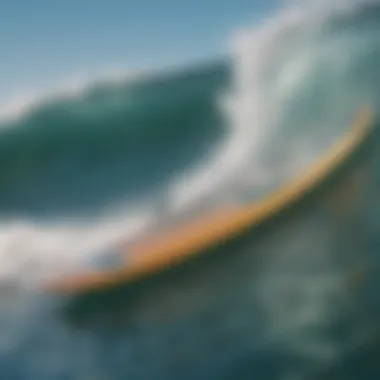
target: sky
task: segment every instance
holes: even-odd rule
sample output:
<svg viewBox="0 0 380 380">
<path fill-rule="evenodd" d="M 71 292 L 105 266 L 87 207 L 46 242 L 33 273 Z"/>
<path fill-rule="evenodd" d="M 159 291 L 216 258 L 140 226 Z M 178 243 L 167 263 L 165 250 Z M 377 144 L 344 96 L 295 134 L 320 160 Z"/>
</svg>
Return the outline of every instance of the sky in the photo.
<svg viewBox="0 0 380 380">
<path fill-rule="evenodd" d="M 212 58 L 226 52 L 228 38 L 236 28 L 249 25 L 274 5 L 276 0 L 0 0 L 0 97 L 9 96 L 34 88 L 45 87 L 62 82 L 66 78 L 84 75 L 91 76 L 106 70 L 119 69 L 135 71 L 141 68 L 161 68 L 169 65 L 196 62 Z"/>
</svg>

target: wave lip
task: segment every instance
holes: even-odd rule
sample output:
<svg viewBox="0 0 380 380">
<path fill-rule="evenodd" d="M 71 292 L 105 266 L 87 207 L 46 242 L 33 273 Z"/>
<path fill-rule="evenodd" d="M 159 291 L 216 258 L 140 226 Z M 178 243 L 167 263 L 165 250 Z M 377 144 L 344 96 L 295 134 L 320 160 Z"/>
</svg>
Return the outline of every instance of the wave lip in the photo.
<svg viewBox="0 0 380 380">
<path fill-rule="evenodd" d="M 128 70 L 114 66 L 107 68 L 99 73 L 76 75 L 70 77 L 66 79 L 61 83 L 52 88 L 35 90 L 26 90 L 14 96 L 0 104 L 0 123 L 3 127 L 10 126 L 19 119 L 27 116 L 32 110 L 42 108 L 49 104 L 69 99 L 80 98 L 97 86 L 118 86 L 123 84 L 135 82 L 144 78 L 148 78 L 148 73 L 143 70 Z"/>
</svg>

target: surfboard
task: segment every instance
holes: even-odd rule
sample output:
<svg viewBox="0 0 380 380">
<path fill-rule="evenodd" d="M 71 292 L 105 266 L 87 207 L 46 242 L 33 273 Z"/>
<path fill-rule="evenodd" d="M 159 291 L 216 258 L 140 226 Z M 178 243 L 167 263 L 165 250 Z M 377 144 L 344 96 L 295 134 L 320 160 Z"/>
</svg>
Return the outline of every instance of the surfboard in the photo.
<svg viewBox="0 0 380 380">
<path fill-rule="evenodd" d="M 235 207 L 229 207 L 161 232 L 152 236 L 146 236 L 128 247 L 120 246 L 121 258 L 115 265 L 91 269 L 78 274 L 69 275 L 53 280 L 47 284 L 46 291 L 68 295 L 77 295 L 101 291 L 134 282 L 170 268 L 176 267 L 189 260 L 202 254 L 212 248 L 269 223 L 274 219 L 294 207 L 312 192 L 324 184 L 361 150 L 373 130 L 373 118 L 372 111 L 364 106 L 358 113 L 351 129 L 318 160 L 304 172 L 260 200 L 247 205 Z"/>
</svg>

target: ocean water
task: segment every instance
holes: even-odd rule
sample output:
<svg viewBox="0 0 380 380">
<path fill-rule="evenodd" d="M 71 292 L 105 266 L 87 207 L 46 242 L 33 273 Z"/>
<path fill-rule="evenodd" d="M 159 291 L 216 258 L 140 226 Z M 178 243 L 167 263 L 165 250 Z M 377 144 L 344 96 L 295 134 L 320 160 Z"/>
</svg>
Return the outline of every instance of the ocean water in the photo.
<svg viewBox="0 0 380 380">
<path fill-rule="evenodd" d="M 377 110 L 380 79 L 380 5 L 375 1 L 303 2 L 284 6 L 252 27 L 236 31 L 230 41 L 230 48 L 225 59 L 197 66 L 150 73 L 142 73 L 134 78 L 96 78 L 75 91 L 61 90 L 21 102 L 12 102 L 0 108 L 0 318 L 0 377 L 6 379 L 124 379 L 123 374 L 106 357 L 102 331 L 95 326 L 90 334 L 65 324 L 59 316 L 63 300 L 47 295 L 41 288 L 49 279 L 87 266 L 117 241 L 131 239 L 166 221 L 230 204 L 243 204 L 257 199 L 306 168 L 347 131 L 358 109 L 366 104 Z M 283 378 L 263 371 L 256 378 Z M 127 352 L 132 342 L 127 337 L 120 344 Z M 348 360 L 339 371 L 347 372 Z M 367 350 L 375 351 L 372 341 Z M 107 347 L 117 350 L 116 343 Z"/>
</svg>

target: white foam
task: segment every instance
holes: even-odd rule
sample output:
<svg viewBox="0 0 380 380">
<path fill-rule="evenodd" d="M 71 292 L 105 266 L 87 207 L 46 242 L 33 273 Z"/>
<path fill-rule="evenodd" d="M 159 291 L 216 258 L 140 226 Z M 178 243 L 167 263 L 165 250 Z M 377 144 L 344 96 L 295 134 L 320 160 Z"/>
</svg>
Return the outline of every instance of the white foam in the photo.
<svg viewBox="0 0 380 380">
<path fill-rule="evenodd" d="M 354 49 L 351 39 L 345 35 L 335 36 L 330 40 L 321 38 L 325 24 L 333 16 L 343 17 L 352 13 L 360 2 L 349 1 L 324 1 L 294 2 L 253 28 L 246 28 L 236 32 L 231 41 L 231 49 L 233 74 L 232 87 L 228 93 L 222 96 L 220 107 L 228 121 L 229 129 L 228 135 L 224 141 L 210 153 L 209 159 L 199 166 L 183 174 L 172 187 L 171 196 L 173 210 L 179 211 L 192 206 L 206 198 L 212 198 L 222 191 L 227 194 L 235 192 L 246 186 L 262 186 L 266 188 L 271 182 L 276 183 L 278 172 L 275 167 L 270 173 L 265 163 L 264 155 L 270 156 L 271 147 L 282 129 L 287 128 L 297 114 L 301 112 L 310 113 L 315 107 L 311 98 L 320 84 L 321 80 L 325 80 L 327 93 L 325 111 L 321 114 L 294 121 L 290 129 L 297 126 L 301 128 L 302 133 L 311 132 L 309 138 L 316 137 L 316 131 L 325 138 L 328 133 L 332 140 L 340 135 L 352 118 L 352 111 L 358 107 L 358 98 L 362 102 L 368 100 L 368 93 L 357 93 L 354 86 L 349 87 L 346 76 L 350 75 L 355 56 L 360 54 L 360 50 L 371 51 L 370 46 L 363 47 L 363 41 L 358 40 Z M 302 165 L 296 160 L 291 159 L 294 154 L 288 154 L 287 170 L 289 175 L 294 175 L 319 154 L 322 146 L 316 146 L 310 141 L 305 144 L 310 150 L 303 150 Z M 299 149 L 292 142 L 294 135 L 289 134 L 288 140 L 283 139 L 277 149 Z"/>
<path fill-rule="evenodd" d="M 173 209 L 178 210 L 188 207 L 205 197 L 210 196 L 220 189 L 230 186 L 240 178 L 250 176 L 252 185 L 267 181 L 270 177 L 261 170 L 260 156 L 267 147 L 267 143 L 271 140 L 284 111 L 283 104 L 304 79 L 307 70 L 299 70 L 312 64 L 313 56 L 305 56 L 303 52 L 295 62 L 293 51 L 299 48 L 300 32 L 305 30 L 310 35 L 317 24 L 315 17 L 305 18 L 305 12 L 297 8 L 290 8 L 254 28 L 238 31 L 232 39 L 231 48 L 233 59 L 233 84 L 228 94 L 222 97 L 221 107 L 228 121 L 230 128 L 228 136 L 212 155 L 207 163 L 184 174 L 172 188 Z"/>
<path fill-rule="evenodd" d="M 37 224 L 29 220 L 22 220 L 6 221 L 0 223 L 0 287 L 7 284 L 16 282 L 19 286 L 26 286 L 39 285 L 41 281 L 72 271 L 78 270 L 82 267 L 89 266 L 91 257 L 113 246 L 119 242 L 127 242 L 150 226 L 153 222 L 152 210 L 148 209 L 130 212 L 125 216 L 118 215 L 106 216 L 99 220 L 90 222 L 76 221 L 47 224 Z"/>
</svg>

